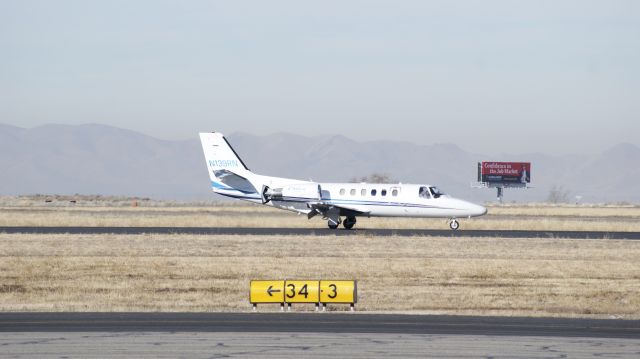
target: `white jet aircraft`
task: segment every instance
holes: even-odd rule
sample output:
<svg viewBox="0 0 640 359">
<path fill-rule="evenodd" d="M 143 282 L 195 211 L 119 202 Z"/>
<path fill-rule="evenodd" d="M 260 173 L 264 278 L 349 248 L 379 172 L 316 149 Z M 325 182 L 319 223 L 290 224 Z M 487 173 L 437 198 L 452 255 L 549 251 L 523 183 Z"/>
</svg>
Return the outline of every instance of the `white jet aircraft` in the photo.
<svg viewBox="0 0 640 359">
<path fill-rule="evenodd" d="M 352 229 L 358 216 L 373 217 L 409 217 L 448 218 L 451 230 L 456 230 L 460 227 L 457 218 L 481 216 L 488 212 L 485 207 L 445 195 L 434 186 L 422 184 L 321 183 L 260 175 L 250 171 L 221 133 L 199 133 L 212 186 L 214 192 L 224 196 L 235 198 L 305 214 L 310 219 L 318 214 L 328 221 L 329 228 L 336 229 L 341 222 L 346 229 Z"/>
</svg>

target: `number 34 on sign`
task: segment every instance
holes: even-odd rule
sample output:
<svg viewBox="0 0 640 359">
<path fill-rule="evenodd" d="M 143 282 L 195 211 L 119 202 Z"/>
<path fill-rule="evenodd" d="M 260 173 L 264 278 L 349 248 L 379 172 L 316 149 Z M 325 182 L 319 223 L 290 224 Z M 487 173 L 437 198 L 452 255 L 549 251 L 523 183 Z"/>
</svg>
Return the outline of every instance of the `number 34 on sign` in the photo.
<svg viewBox="0 0 640 359">
<path fill-rule="evenodd" d="M 250 284 L 250 303 L 254 305 L 265 303 L 281 303 L 281 305 L 295 303 L 316 303 L 324 305 L 328 303 L 340 303 L 354 305 L 357 301 L 357 281 L 353 280 L 252 280 Z"/>
</svg>

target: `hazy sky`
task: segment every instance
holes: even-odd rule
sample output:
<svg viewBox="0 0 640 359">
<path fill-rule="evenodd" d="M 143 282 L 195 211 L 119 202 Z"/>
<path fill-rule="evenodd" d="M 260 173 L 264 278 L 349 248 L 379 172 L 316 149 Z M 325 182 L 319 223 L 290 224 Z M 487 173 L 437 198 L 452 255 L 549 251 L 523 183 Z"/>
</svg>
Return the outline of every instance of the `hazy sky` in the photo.
<svg viewBox="0 0 640 359">
<path fill-rule="evenodd" d="M 388 139 L 425 143 L 453 142 L 468 150 L 482 153 L 511 152 L 582 153 L 597 152 L 619 142 L 640 143 L 640 1 L 359 1 L 48 1 L 0 0 L 0 122 L 28 128 L 47 123 L 102 123 L 133 129 L 165 139 L 190 138 L 200 130 L 237 131 L 265 134 L 284 131 L 308 135 L 340 133 L 357 140 Z"/>
</svg>

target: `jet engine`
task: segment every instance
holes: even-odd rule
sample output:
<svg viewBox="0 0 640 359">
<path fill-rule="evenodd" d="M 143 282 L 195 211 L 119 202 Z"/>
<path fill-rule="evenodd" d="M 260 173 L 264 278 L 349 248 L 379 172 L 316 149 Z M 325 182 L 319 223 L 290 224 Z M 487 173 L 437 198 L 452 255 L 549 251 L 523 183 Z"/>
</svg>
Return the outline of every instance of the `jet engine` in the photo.
<svg viewBox="0 0 640 359">
<path fill-rule="evenodd" d="M 314 183 L 300 183 L 298 184 L 293 184 L 275 188 L 263 185 L 261 193 L 262 201 L 263 204 L 267 203 L 272 200 L 276 201 L 297 200 L 305 200 L 316 201 L 321 199 L 321 188 L 320 184 Z"/>
</svg>

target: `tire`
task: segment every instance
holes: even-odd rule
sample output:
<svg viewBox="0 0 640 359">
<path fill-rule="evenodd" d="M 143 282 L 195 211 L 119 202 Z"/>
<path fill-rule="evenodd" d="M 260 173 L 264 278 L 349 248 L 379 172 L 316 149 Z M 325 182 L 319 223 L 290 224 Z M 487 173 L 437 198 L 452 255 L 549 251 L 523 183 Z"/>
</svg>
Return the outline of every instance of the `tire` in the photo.
<svg viewBox="0 0 640 359">
<path fill-rule="evenodd" d="M 328 227 L 331 229 L 337 229 L 339 225 L 338 223 L 335 223 L 329 220 L 328 223 Z"/>
<path fill-rule="evenodd" d="M 459 229 L 459 222 L 456 220 L 454 219 L 450 221 L 449 225 L 451 229 L 451 230 L 455 231 Z"/>
<path fill-rule="evenodd" d="M 354 217 L 348 217 L 343 221 L 343 225 L 345 229 L 352 229 L 356 223 L 356 218 Z"/>
</svg>

